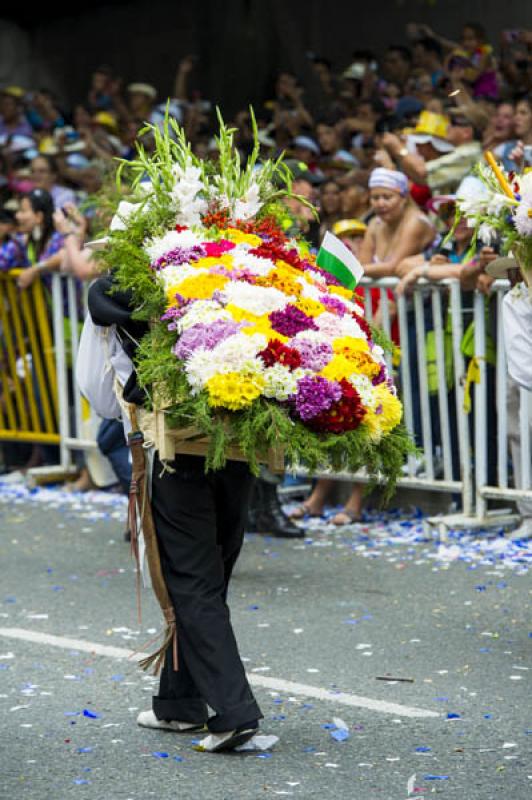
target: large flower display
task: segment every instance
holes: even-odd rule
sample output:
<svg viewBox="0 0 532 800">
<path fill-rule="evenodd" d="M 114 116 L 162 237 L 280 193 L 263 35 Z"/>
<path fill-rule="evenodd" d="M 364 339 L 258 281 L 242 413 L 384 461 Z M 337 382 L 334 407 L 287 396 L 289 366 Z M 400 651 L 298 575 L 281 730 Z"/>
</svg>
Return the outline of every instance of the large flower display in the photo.
<svg viewBox="0 0 532 800">
<path fill-rule="evenodd" d="M 267 449 L 282 446 L 288 462 L 308 465 L 309 469 L 328 468 L 354 470 L 362 466 L 393 484 L 411 444 L 400 422 L 403 409 L 387 367 L 380 336 L 366 323 L 359 300 L 332 275 L 319 268 L 305 241 L 290 235 L 288 213 L 279 200 L 291 190 L 290 176 L 281 159 L 257 164 L 258 147 L 243 167 L 233 146 L 233 134 L 221 121 L 218 164 L 209 164 L 196 159 L 179 128 L 150 129 L 155 138 L 155 152 L 148 157 L 142 150 L 132 168 L 137 174 L 134 203 L 128 203 L 119 228 L 112 231 L 103 257 L 114 272 L 119 286 L 132 292 L 138 318 L 150 321 L 150 332 L 141 339 L 137 360 L 138 375 L 154 406 L 163 406 L 171 426 L 196 429 L 209 440 L 206 468 L 220 468 L 230 446 L 238 446 L 254 471 Z"/>
</svg>

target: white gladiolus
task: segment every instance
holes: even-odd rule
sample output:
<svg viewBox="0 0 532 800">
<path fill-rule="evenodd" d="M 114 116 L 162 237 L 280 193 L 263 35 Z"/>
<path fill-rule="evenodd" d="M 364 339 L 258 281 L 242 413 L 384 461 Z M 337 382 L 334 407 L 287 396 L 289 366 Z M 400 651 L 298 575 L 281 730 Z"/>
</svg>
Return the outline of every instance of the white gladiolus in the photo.
<svg viewBox="0 0 532 800">
<path fill-rule="evenodd" d="M 481 242 L 487 246 L 489 246 L 496 241 L 498 235 L 497 230 L 486 222 L 483 222 L 478 229 L 477 235 Z"/>
<path fill-rule="evenodd" d="M 258 186 L 256 183 L 252 183 L 243 198 L 236 200 L 234 207 L 234 218 L 239 219 L 246 220 L 256 216 L 262 206 L 260 199 L 260 191 Z"/>
</svg>

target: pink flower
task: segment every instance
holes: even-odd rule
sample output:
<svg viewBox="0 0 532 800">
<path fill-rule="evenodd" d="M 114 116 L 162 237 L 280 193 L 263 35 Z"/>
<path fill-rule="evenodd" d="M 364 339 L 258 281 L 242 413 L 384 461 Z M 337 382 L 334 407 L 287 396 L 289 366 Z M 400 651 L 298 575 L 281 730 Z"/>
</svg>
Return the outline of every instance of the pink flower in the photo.
<svg viewBox="0 0 532 800">
<path fill-rule="evenodd" d="M 223 255 L 223 253 L 227 252 L 231 250 L 235 247 L 234 243 L 228 240 L 222 240 L 215 242 L 206 242 L 202 244 L 205 250 L 207 257 L 219 257 Z"/>
</svg>

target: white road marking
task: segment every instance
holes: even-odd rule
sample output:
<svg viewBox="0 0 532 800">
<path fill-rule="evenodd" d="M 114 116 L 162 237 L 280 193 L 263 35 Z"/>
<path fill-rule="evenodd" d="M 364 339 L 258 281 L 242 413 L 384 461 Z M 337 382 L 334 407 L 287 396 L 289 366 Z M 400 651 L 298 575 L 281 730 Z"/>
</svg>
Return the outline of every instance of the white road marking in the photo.
<svg viewBox="0 0 532 800">
<path fill-rule="evenodd" d="M 248 673 L 247 677 L 251 685 L 273 690 L 357 708 L 365 708 L 371 711 L 413 718 L 437 718 L 442 715 L 434 711 L 370 698 L 354 694 L 332 692 L 328 689 L 268 676 Z M 81 651 L 95 655 L 128 660 L 138 662 L 146 655 L 126 649 L 78 639 L 70 638 L 19 628 L 0 628 L 0 636 L 64 649 Z"/>
</svg>

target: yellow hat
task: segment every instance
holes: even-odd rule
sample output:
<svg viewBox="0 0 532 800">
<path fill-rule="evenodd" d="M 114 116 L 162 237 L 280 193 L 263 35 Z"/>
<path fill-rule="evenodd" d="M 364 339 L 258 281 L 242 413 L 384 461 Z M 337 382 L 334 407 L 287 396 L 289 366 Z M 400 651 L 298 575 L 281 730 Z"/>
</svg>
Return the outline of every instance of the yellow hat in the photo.
<svg viewBox="0 0 532 800">
<path fill-rule="evenodd" d="M 14 85 L 3 88 L 1 91 L 3 93 L 19 99 L 25 96 L 26 92 L 22 87 Z"/>
<path fill-rule="evenodd" d="M 363 235 L 367 229 L 367 225 L 359 220 L 355 219 L 344 219 L 336 222 L 332 228 L 332 233 L 337 236 L 346 235 Z"/>
<path fill-rule="evenodd" d="M 442 139 L 447 139 L 450 122 L 449 118 L 447 116 L 433 112 L 424 110 L 420 114 L 414 133 L 419 134 L 439 137 Z"/>
<path fill-rule="evenodd" d="M 108 128 L 111 130 L 116 132 L 118 128 L 117 122 L 114 116 L 110 112 L 101 111 L 94 115 L 92 119 L 93 122 L 99 124 Z"/>
<path fill-rule="evenodd" d="M 45 136 L 39 143 L 38 148 L 39 152 L 46 155 L 54 155 L 58 153 L 58 149 L 57 144 L 52 136 Z"/>
<path fill-rule="evenodd" d="M 426 110 L 421 113 L 413 133 L 409 135 L 409 141 L 415 144 L 420 144 L 431 143 L 436 150 L 442 153 L 447 153 L 454 150 L 454 146 L 447 139 L 450 124 L 450 120 L 447 116 Z"/>
</svg>

